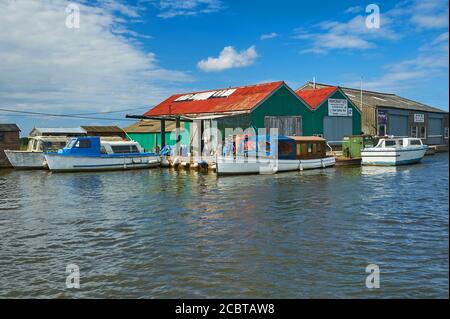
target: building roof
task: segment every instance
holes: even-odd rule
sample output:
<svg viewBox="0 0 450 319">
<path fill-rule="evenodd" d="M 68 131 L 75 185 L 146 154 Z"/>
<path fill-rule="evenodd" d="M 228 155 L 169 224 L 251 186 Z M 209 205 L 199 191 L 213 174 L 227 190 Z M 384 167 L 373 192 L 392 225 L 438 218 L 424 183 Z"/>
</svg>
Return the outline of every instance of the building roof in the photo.
<svg viewBox="0 0 450 319">
<path fill-rule="evenodd" d="M 362 106 L 394 108 L 408 110 L 425 112 L 444 113 L 448 112 L 419 102 L 418 102 L 402 97 L 396 95 L 396 94 L 362 90 Z M 347 87 L 339 87 L 357 107 L 361 110 L 361 90 Z M 298 91 L 311 89 L 315 85 L 317 89 L 333 87 L 331 85 L 308 82 L 301 88 Z"/>
<path fill-rule="evenodd" d="M 38 134 L 33 134 L 33 132 L 39 133 L 42 134 L 86 134 L 85 130 L 79 127 L 74 127 L 76 128 L 35 128 L 31 131 L 30 135 L 40 135 Z"/>
<path fill-rule="evenodd" d="M 249 112 L 261 103 L 279 88 L 286 84 L 282 81 L 255 85 L 198 92 L 179 94 L 174 95 L 170 97 L 144 114 L 146 116 L 161 116 L 215 113 L 228 113 Z M 204 98 L 215 92 L 219 94 L 227 91 L 231 94 L 220 97 L 214 97 Z"/>
<path fill-rule="evenodd" d="M 118 133 L 123 134 L 123 130 L 120 127 L 116 126 L 81 126 L 82 129 L 89 133 Z"/>
<path fill-rule="evenodd" d="M 21 131 L 17 125 L 15 124 L 1 124 L 0 122 L 0 131 L 3 132 L 19 132 Z"/>
<path fill-rule="evenodd" d="M 161 131 L 161 122 L 158 120 L 141 120 L 123 129 L 127 133 L 160 133 Z M 165 127 L 165 131 L 168 132 L 172 132 L 176 127 L 176 122 L 174 121 L 166 121 Z M 184 123 L 181 123 L 181 127 L 183 130 L 183 127 Z"/>
<path fill-rule="evenodd" d="M 313 109 L 315 109 L 322 104 L 322 102 L 326 99 L 332 94 L 338 90 L 338 87 L 332 86 L 328 86 L 330 87 L 319 88 L 313 89 L 315 88 L 310 88 L 300 89 L 296 91 L 297 95 L 302 99 Z"/>
</svg>

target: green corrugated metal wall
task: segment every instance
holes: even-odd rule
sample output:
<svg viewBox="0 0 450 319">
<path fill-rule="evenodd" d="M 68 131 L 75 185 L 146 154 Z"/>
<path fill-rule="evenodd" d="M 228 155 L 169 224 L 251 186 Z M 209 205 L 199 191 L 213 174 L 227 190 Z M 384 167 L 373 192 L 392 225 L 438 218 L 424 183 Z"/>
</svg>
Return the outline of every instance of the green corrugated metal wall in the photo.
<svg viewBox="0 0 450 319">
<path fill-rule="evenodd" d="M 265 116 L 302 116 L 302 127 L 303 135 L 310 135 L 312 131 L 311 114 L 310 109 L 289 90 L 285 87 L 282 87 L 251 113 L 251 118 L 252 126 L 256 129 L 265 127 Z"/>
<path fill-rule="evenodd" d="M 127 133 L 127 138 L 138 142 L 145 150 L 151 152 L 155 151 L 156 146 L 161 146 L 161 133 Z M 171 140 L 171 133 L 166 131 L 165 135 L 166 145 L 174 146 L 177 142 L 175 140 Z M 189 133 L 190 123 L 183 123 L 185 128 Z M 182 144 L 190 145 L 190 141 L 186 142 L 182 140 Z"/>
<path fill-rule="evenodd" d="M 323 128 L 324 119 L 328 114 L 328 100 L 314 112 L 295 96 L 287 88 L 283 87 L 257 108 L 251 113 L 251 117 L 252 125 L 255 129 L 260 128 L 264 128 L 265 124 L 264 123 L 265 116 L 302 116 L 302 136 L 310 136 L 324 133 L 324 126 Z M 354 105 L 347 99 L 349 101 L 349 106 L 353 108 L 352 130 L 352 134 L 357 135 L 361 134 L 361 115 Z M 346 99 L 346 97 L 340 92 L 338 91 L 329 98 L 337 99 Z"/>
<path fill-rule="evenodd" d="M 324 134 L 324 126 L 323 128 L 324 121 L 324 117 L 328 116 L 328 100 L 313 112 L 311 120 L 312 125 L 311 129 L 312 129 L 309 135 L 320 134 Z M 352 109 L 352 135 L 360 135 L 362 131 L 361 130 L 361 114 L 357 108 L 353 105 L 349 99 L 344 96 L 341 92 L 338 91 L 328 98 L 335 99 L 346 99 L 349 101 L 348 104 Z"/>
</svg>

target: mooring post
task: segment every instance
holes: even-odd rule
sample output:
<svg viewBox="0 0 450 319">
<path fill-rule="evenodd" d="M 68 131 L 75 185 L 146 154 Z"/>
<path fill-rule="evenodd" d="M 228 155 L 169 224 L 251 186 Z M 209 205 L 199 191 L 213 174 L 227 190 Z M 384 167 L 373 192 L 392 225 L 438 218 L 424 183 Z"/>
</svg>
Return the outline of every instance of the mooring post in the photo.
<svg viewBox="0 0 450 319">
<path fill-rule="evenodd" d="M 180 153 L 180 143 L 181 139 L 180 132 L 180 120 L 179 116 L 176 120 L 176 155 L 178 156 L 182 155 Z"/>
<path fill-rule="evenodd" d="M 162 149 L 166 146 L 165 133 L 166 129 L 165 128 L 165 120 L 161 120 L 161 149 Z"/>
</svg>

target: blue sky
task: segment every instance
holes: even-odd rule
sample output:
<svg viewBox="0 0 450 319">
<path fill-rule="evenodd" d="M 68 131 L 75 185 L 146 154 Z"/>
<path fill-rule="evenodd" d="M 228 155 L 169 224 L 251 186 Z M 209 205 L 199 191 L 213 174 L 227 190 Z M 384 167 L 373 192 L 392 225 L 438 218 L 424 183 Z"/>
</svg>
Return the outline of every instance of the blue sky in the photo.
<svg viewBox="0 0 450 319">
<path fill-rule="evenodd" d="M 315 77 L 318 82 L 345 86 L 358 87 L 362 75 L 365 89 L 392 92 L 448 111 L 448 1 L 443 0 L 368 1 L 318 1 L 158 0 L 122 1 L 118 0 L 86 1 L 44 0 L 0 0 L 0 108 L 62 114 L 80 114 L 134 109 L 130 111 L 91 116 L 122 119 L 125 113 L 141 113 L 172 94 L 177 93 L 283 80 L 295 89 Z M 15 122 L 21 127 L 25 136 L 35 126 L 78 126 L 82 124 L 116 124 L 123 126 L 131 123 L 124 121 L 111 121 L 33 117 L 0 111 L 0 122 Z M 380 10 L 380 28 L 370 29 L 366 27 L 366 6 L 376 3 Z M 65 12 L 69 3 L 77 4 L 80 11 L 80 28 L 67 28 L 65 22 L 71 11 Z"/>
</svg>

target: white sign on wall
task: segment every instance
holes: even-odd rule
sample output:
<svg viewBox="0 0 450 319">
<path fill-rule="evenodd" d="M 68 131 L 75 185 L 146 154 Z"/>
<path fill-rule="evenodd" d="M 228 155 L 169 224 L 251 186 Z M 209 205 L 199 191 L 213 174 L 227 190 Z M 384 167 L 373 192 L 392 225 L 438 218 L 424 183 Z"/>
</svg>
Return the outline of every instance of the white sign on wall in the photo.
<svg viewBox="0 0 450 319">
<path fill-rule="evenodd" d="M 348 100 L 344 99 L 328 99 L 328 110 L 329 116 L 350 116 L 352 115 L 349 115 L 348 106 Z"/>
<path fill-rule="evenodd" d="M 424 123 L 425 121 L 425 119 L 424 114 L 414 114 L 414 122 L 417 123 Z"/>
</svg>

